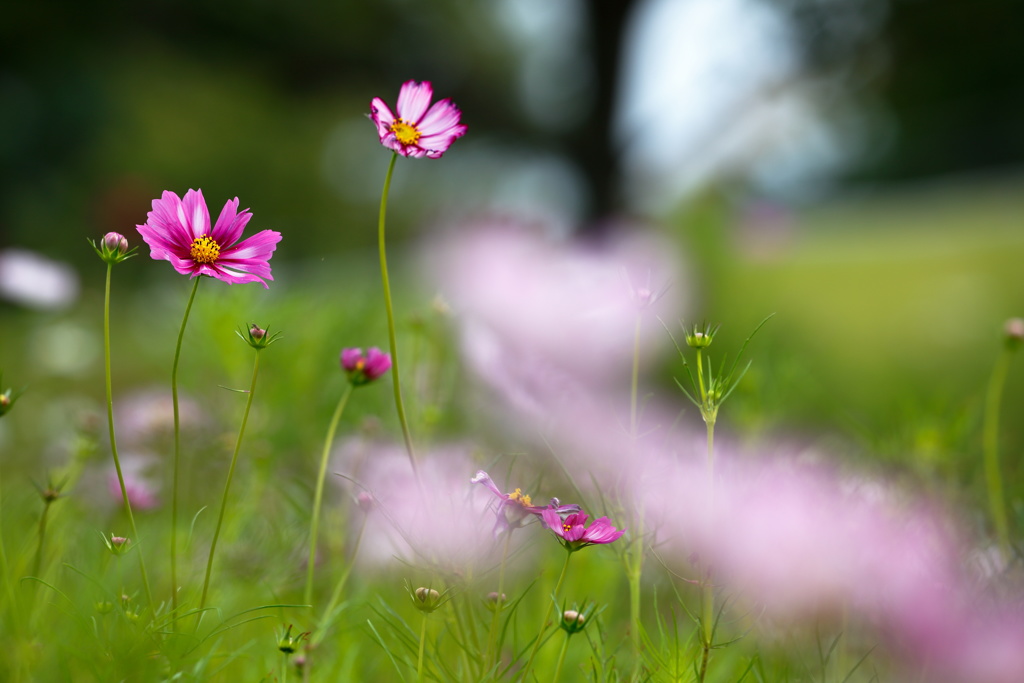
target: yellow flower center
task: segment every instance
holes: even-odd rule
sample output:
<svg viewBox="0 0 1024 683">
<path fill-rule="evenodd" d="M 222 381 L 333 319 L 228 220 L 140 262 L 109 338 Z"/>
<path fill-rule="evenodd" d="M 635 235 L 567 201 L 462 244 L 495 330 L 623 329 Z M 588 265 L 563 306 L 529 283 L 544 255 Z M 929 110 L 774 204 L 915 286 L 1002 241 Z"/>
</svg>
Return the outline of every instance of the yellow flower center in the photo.
<svg viewBox="0 0 1024 683">
<path fill-rule="evenodd" d="M 563 522 L 563 531 L 567 533 L 568 532 L 572 529 L 572 525 L 571 525 L 567 523 Z"/>
<path fill-rule="evenodd" d="M 509 494 L 509 500 L 517 502 L 524 507 L 528 507 L 532 506 L 531 496 L 523 494 L 520 488 L 516 488 L 515 491 Z"/>
<path fill-rule="evenodd" d="M 421 135 L 420 131 L 416 128 L 415 124 L 405 122 L 400 118 L 396 118 L 390 126 L 390 130 L 395 136 L 399 143 L 406 145 L 412 145 L 417 143 Z"/>
<path fill-rule="evenodd" d="M 196 263 L 205 264 L 216 262 L 220 254 L 220 248 L 216 241 L 208 236 L 204 235 L 193 240 L 190 252 L 191 257 Z"/>
</svg>

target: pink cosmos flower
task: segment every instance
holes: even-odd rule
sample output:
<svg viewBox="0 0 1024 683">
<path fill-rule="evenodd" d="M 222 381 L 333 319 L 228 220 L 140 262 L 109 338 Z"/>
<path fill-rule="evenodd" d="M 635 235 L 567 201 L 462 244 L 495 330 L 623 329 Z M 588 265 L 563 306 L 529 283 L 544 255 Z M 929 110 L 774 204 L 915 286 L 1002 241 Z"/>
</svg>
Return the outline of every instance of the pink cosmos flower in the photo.
<svg viewBox="0 0 1024 683">
<path fill-rule="evenodd" d="M 448 99 L 439 100 L 428 108 L 433 95 L 431 83 L 426 81 L 420 83 L 411 80 L 402 84 L 396 108 L 397 116 L 380 97 L 372 99 L 370 118 L 377 127 L 381 144 L 403 156 L 416 157 L 440 158 L 455 140 L 466 133 L 467 127 L 460 123 L 461 111 Z"/>
<path fill-rule="evenodd" d="M 541 514 L 542 520 L 561 540 L 566 549 L 572 552 L 592 544 L 608 544 L 618 539 L 624 534 L 625 530 L 617 530 L 606 516 L 593 521 L 589 527 L 585 526 L 588 517 L 587 513 L 579 512 L 568 515 L 563 522 L 560 515 L 553 509 L 544 509 Z"/>
<path fill-rule="evenodd" d="M 505 529 L 510 530 L 522 526 L 529 515 L 540 516 L 546 510 L 552 510 L 560 516 L 565 514 L 579 512 L 579 505 L 562 505 L 557 498 L 552 498 L 547 506 L 533 506 L 530 495 L 522 493 L 522 489 L 516 488 L 512 493 L 502 493 L 485 471 L 481 470 L 471 479 L 471 483 L 479 483 L 486 487 L 500 499 L 496 513 L 498 519 L 495 528 L 495 536 Z"/>
<path fill-rule="evenodd" d="M 359 386 L 372 382 L 384 374 L 392 365 L 390 355 L 381 351 L 375 347 L 371 347 L 364 356 L 361 348 L 346 348 L 342 350 L 340 358 L 341 366 L 346 372 L 351 383 L 355 386 Z"/>
<path fill-rule="evenodd" d="M 154 200 L 145 225 L 136 225 L 137 229 L 151 250 L 151 258 L 158 260 L 169 260 L 177 272 L 191 276 L 206 275 L 230 283 L 260 282 L 267 289 L 266 280 L 272 280 L 269 261 L 282 235 L 278 231 L 264 230 L 240 242 L 240 237 L 251 216 L 248 209 L 238 212 L 238 197 L 225 204 L 215 224 L 211 227 L 210 216 L 201 190 L 189 190 L 183 199 L 173 192 L 165 191 L 160 199 Z"/>
</svg>

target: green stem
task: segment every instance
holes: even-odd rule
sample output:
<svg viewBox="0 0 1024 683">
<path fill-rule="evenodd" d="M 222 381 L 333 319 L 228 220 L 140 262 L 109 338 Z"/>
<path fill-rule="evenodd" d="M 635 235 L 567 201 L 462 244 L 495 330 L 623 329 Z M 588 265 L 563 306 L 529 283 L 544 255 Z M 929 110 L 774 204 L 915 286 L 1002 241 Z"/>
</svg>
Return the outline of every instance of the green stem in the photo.
<svg viewBox="0 0 1024 683">
<path fill-rule="evenodd" d="M 417 681 L 423 681 L 423 669 L 425 648 L 427 624 L 427 614 L 423 613 L 422 617 L 417 664 Z"/>
<path fill-rule="evenodd" d="M 529 675 L 533 662 L 538 651 L 553 607 L 556 602 L 566 575 L 570 559 L 572 555 L 572 551 L 568 551 L 560 575 L 553 593 L 554 600 L 549 601 L 544 617 L 541 623 L 541 627 L 536 638 L 529 658 L 526 665 L 523 669 L 520 681 L 525 681 Z"/>
<path fill-rule="evenodd" d="M 569 641 L 571 637 L 571 633 L 567 633 L 560 652 L 556 668 L 555 673 L 552 679 L 552 683 L 557 683 L 560 677 L 567 651 Z"/>
<path fill-rule="evenodd" d="M 140 540 L 126 487 L 118 453 L 113 416 L 110 338 L 110 297 L 112 264 L 108 262 L 107 267 L 104 302 L 104 342 L 105 380 L 109 437 L 113 459 L 126 513 L 130 524 L 133 542 L 139 544 Z M 145 565 L 143 554 L 140 547 L 138 553 L 141 576 L 151 612 L 154 607 L 153 597 Z"/>
<path fill-rule="evenodd" d="M 702 660 L 699 672 L 699 680 L 704 681 L 714 634 L 714 586 L 711 580 L 710 566 L 703 572 L 702 595 Z M 715 521 L 714 502 L 714 421 L 706 422 L 708 457 L 707 455 L 708 473 L 708 506 L 706 511 L 709 530 L 712 535 L 715 531 L 711 528 Z"/>
<path fill-rule="evenodd" d="M 40 574 L 42 566 L 42 560 L 44 552 L 45 539 L 47 527 L 48 512 L 50 508 L 52 501 L 44 500 L 44 509 L 41 515 L 38 528 L 38 542 L 36 555 L 34 560 L 32 576 L 42 579 Z"/>
<path fill-rule="evenodd" d="M 243 415 L 236 443 L 230 464 L 222 498 L 217 522 L 210 549 L 199 608 L 200 621 L 202 615 L 202 611 L 205 607 L 216 547 L 224 519 L 229 492 L 253 399 L 259 368 L 260 349 L 256 349 L 254 365 L 251 382 Z"/>
<path fill-rule="evenodd" d="M 642 647 L 641 628 L 641 582 L 644 553 L 644 511 L 643 504 L 636 505 L 637 517 L 633 532 L 636 533 L 634 551 L 631 562 L 627 561 L 627 569 L 629 584 L 630 602 L 631 638 L 635 657 L 634 664 L 633 680 L 639 680 L 642 666 L 641 651 Z M 638 434 L 638 391 L 641 329 L 642 317 L 638 312 L 636 317 L 631 388 L 631 448 L 635 451 Z"/>
<path fill-rule="evenodd" d="M 398 155 L 394 152 L 388 167 L 382 193 L 379 216 L 378 234 L 379 254 L 388 326 L 389 341 L 392 366 L 391 371 L 395 404 L 406 448 L 413 470 L 417 475 L 418 481 L 417 463 L 410 431 L 402 398 L 400 382 L 399 361 L 393 308 L 386 256 L 385 224 L 387 201 L 393 172 Z"/>
<path fill-rule="evenodd" d="M 1002 476 L 999 464 L 998 444 L 999 430 L 999 417 L 1003 388 L 1014 350 L 1005 346 L 998 358 L 990 379 L 986 399 L 983 426 L 984 465 L 991 513 L 998 540 L 1005 558 L 1009 558 L 1010 547 L 1008 522 L 1003 490 Z"/>
<path fill-rule="evenodd" d="M 492 666 L 498 663 L 499 656 L 497 645 L 498 624 L 499 624 L 504 601 L 502 597 L 503 593 L 505 575 L 507 560 L 510 548 L 512 531 L 510 527 L 506 532 L 503 553 L 499 571 L 499 576 L 497 592 L 497 598 L 493 607 L 494 609 L 488 636 L 486 666 Z"/>
<path fill-rule="evenodd" d="M 201 277 L 196 275 L 178 334 L 173 361 L 171 381 L 173 413 L 174 450 L 172 484 L 171 536 L 170 547 L 171 578 L 172 588 L 172 618 L 176 620 L 178 608 L 177 551 L 177 530 L 179 493 L 180 445 L 180 420 L 177 377 L 180 355 L 185 329 Z"/>
<path fill-rule="evenodd" d="M 316 645 L 321 642 L 331 622 L 331 617 L 339 602 L 345 585 L 353 570 L 367 523 L 368 515 L 364 514 L 362 523 L 360 527 L 352 553 L 347 566 L 338 581 L 332 594 L 329 602 L 318 624 L 316 631 L 311 638 L 311 649 L 315 649 Z"/>
<path fill-rule="evenodd" d="M 312 606 L 314 572 L 319 523 L 323 492 L 329 456 L 339 421 L 353 389 L 353 385 L 349 382 L 338 403 L 331 420 L 323 448 L 315 490 L 310 532 L 310 544 L 307 573 L 307 578 L 304 596 L 304 603 Z"/>
<path fill-rule="evenodd" d="M 10 568 L 6 552 L 3 533 L 2 510 L 2 482 L 0 482 L 0 569 L 3 573 L 4 586 L 8 597 L 8 602 L 12 615 L 12 621 L 16 624 L 20 623 L 20 609 L 16 593 L 11 580 Z"/>
</svg>

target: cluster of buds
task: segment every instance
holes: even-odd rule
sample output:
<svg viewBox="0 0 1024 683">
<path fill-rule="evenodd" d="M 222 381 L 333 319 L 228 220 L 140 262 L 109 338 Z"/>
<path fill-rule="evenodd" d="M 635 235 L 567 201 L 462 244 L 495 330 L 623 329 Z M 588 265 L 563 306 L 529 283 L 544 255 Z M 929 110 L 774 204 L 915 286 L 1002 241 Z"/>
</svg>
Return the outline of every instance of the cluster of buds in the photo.
<svg viewBox="0 0 1024 683">
<path fill-rule="evenodd" d="M 275 342 L 280 337 L 280 333 L 269 334 L 269 328 L 262 328 L 255 324 L 250 324 L 247 330 L 243 331 L 236 331 L 237 335 L 254 349 L 259 351 Z"/>
<path fill-rule="evenodd" d="M 122 234 L 115 232 L 108 232 L 98 244 L 94 243 L 90 239 L 90 243 L 97 254 L 104 262 L 111 265 L 119 263 L 132 257 L 137 248 L 133 248 L 129 251 L 127 239 Z"/>
<path fill-rule="evenodd" d="M 392 362 L 389 354 L 383 352 L 375 347 L 371 347 L 364 356 L 361 348 L 346 348 L 341 351 L 340 362 L 342 369 L 346 372 L 349 382 L 355 387 L 367 384 L 379 378 L 391 368 Z"/>
<path fill-rule="evenodd" d="M 485 606 L 491 611 L 500 611 L 503 607 L 507 600 L 507 597 L 505 593 L 500 593 L 493 591 L 488 593 L 485 599 Z"/>
<path fill-rule="evenodd" d="M 707 323 L 695 324 L 689 327 L 682 326 L 687 347 L 696 350 L 696 377 L 691 370 L 682 349 L 676 344 L 689 378 L 693 393 L 680 382 L 676 382 L 691 401 L 700 411 L 702 417 L 708 425 L 714 425 L 720 406 L 732 392 L 750 367 L 749 363 L 737 372 L 737 365 L 751 339 L 774 314 L 765 318 L 745 341 L 732 364 L 726 372 L 724 360 L 717 373 L 713 370 L 710 359 L 703 359 L 703 351 L 711 345 L 720 326 Z"/>
</svg>

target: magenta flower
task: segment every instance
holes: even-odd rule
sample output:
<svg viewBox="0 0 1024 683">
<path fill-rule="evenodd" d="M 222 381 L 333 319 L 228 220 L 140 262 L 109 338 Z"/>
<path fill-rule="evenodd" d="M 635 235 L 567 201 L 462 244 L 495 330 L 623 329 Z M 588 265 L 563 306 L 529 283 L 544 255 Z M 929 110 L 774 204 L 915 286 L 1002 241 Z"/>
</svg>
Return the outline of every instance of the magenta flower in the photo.
<svg viewBox="0 0 1024 683">
<path fill-rule="evenodd" d="M 440 158 L 455 140 L 466 133 L 467 127 L 460 123 L 461 111 L 448 99 L 439 100 L 428 108 L 433 95 L 431 83 L 426 81 L 420 83 L 411 80 L 402 84 L 396 108 L 397 117 L 380 97 L 372 99 L 370 118 L 377 127 L 381 144 L 403 156 L 416 157 Z"/>
<path fill-rule="evenodd" d="M 371 347 L 364 356 L 361 348 L 346 348 L 341 351 L 340 361 L 342 368 L 346 371 L 349 381 L 355 386 L 360 386 L 371 382 L 377 379 L 390 369 L 392 362 L 389 354 L 383 352 L 375 347 Z"/>
<path fill-rule="evenodd" d="M 151 259 L 168 260 L 177 271 L 191 276 L 206 275 L 230 283 L 260 282 L 267 289 L 266 280 L 272 280 L 269 261 L 282 235 L 278 231 L 264 230 L 240 242 L 242 232 L 251 217 L 248 209 L 238 212 L 238 199 L 228 200 L 211 230 L 210 216 L 201 190 L 190 189 L 182 200 L 173 192 L 165 191 L 160 199 L 154 200 L 145 225 L 135 226 L 151 250 Z"/>
<path fill-rule="evenodd" d="M 579 512 L 568 515 L 563 521 L 556 511 L 546 508 L 541 514 L 542 520 L 560 539 L 565 548 L 571 552 L 578 550 L 589 545 L 612 543 L 623 535 L 625 530 L 618 530 L 610 524 L 610 520 L 606 517 L 601 517 L 593 521 L 589 527 L 584 527 L 589 516 L 585 513 Z"/>
<path fill-rule="evenodd" d="M 580 508 L 576 505 L 562 505 L 557 498 L 552 498 L 547 506 L 533 506 L 531 497 L 517 488 L 512 493 L 502 493 L 485 471 L 481 470 L 471 479 L 471 483 L 479 483 L 486 487 L 500 499 L 496 513 L 498 520 L 495 529 L 496 536 L 503 529 L 514 529 L 522 526 L 529 515 L 540 516 L 546 510 L 552 510 L 560 519 L 563 514 L 578 512 Z"/>
</svg>

